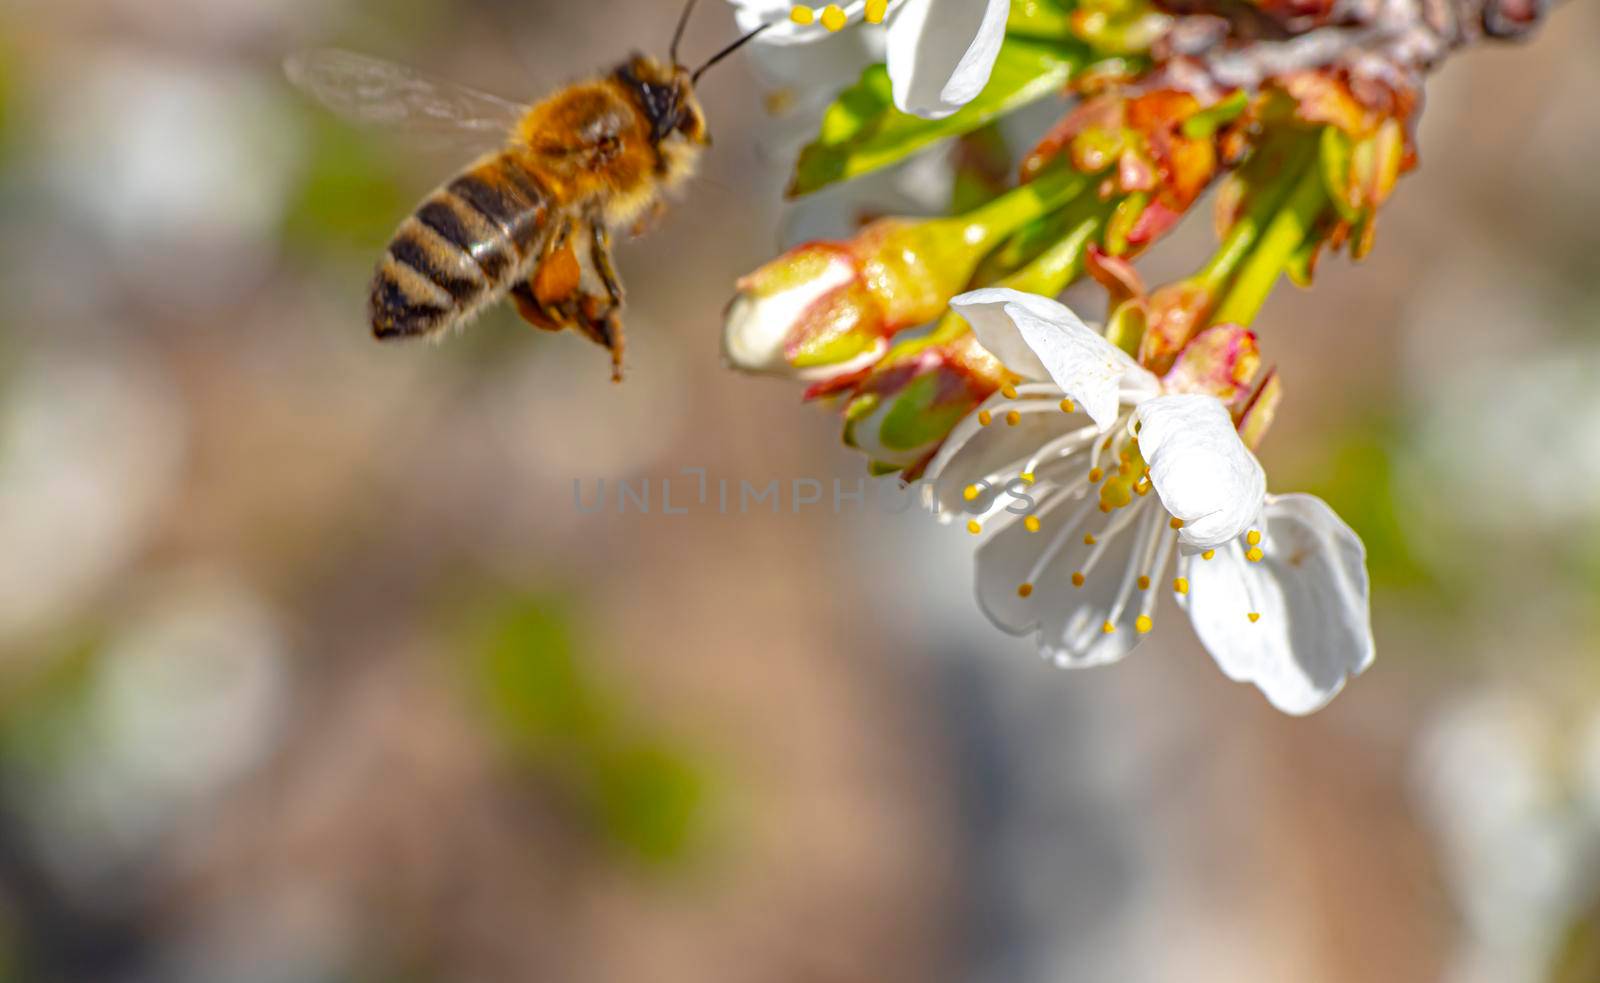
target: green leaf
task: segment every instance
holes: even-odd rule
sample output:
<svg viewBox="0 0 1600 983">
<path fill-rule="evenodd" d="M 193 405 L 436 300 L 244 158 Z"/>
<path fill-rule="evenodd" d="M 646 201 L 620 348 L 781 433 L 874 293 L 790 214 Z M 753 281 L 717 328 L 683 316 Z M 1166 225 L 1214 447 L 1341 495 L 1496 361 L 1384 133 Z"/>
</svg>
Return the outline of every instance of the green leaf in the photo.
<svg viewBox="0 0 1600 983">
<path fill-rule="evenodd" d="M 812 193 L 833 183 L 853 179 L 899 161 L 937 141 L 968 133 L 1003 115 L 1061 90 L 1087 58 L 1086 47 L 1074 42 L 1053 42 L 1009 37 L 999 55 L 988 86 L 976 99 L 948 118 L 930 120 L 902 113 L 893 106 L 890 82 L 884 65 L 869 66 L 857 84 L 844 91 L 826 111 L 818 138 L 802 150 L 788 192 L 792 198 Z"/>
</svg>

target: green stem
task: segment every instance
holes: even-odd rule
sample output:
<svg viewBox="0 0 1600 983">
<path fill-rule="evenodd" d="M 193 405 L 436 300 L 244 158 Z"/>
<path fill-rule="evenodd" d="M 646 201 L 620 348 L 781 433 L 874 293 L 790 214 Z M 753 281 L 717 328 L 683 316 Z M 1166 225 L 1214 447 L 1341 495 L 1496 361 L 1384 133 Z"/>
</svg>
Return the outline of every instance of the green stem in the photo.
<svg viewBox="0 0 1600 983">
<path fill-rule="evenodd" d="M 1212 296 L 1220 296 L 1256 245 L 1266 228 L 1292 193 L 1292 187 L 1288 181 L 1281 181 L 1276 188 L 1258 195 L 1246 212 L 1237 219 L 1213 257 L 1196 276 Z M 1289 174 L 1301 173 L 1308 163 L 1315 164 L 1312 141 L 1288 153 L 1283 172 Z"/>
<path fill-rule="evenodd" d="M 1225 298 L 1210 319 L 1212 323 L 1235 323 L 1247 326 L 1253 321 L 1293 254 L 1312 232 L 1316 221 L 1329 204 L 1320 169 L 1315 161 L 1304 169 L 1284 204 L 1267 226 L 1239 272 Z"/>
<path fill-rule="evenodd" d="M 1106 217 L 1098 211 L 1081 218 L 1060 241 L 1042 253 L 1027 265 L 1000 281 L 997 285 L 1053 298 L 1062 292 L 1081 275 L 1088 248 L 1102 227 Z"/>
<path fill-rule="evenodd" d="M 942 220 L 955 228 L 963 241 L 974 249 L 986 252 L 1027 223 L 1062 207 L 1084 192 L 1094 178 L 1071 169 L 1049 171 L 1028 183 L 963 216 Z"/>
</svg>

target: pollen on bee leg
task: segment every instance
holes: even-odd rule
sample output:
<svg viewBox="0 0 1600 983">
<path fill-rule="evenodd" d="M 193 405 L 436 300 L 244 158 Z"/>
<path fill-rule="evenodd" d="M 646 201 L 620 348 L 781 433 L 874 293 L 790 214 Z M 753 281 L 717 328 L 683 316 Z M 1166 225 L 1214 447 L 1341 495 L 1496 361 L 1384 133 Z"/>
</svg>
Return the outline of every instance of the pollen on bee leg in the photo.
<svg viewBox="0 0 1600 983">
<path fill-rule="evenodd" d="M 842 29 L 848 20 L 842 8 L 836 4 L 829 4 L 822 10 L 821 20 L 824 27 L 831 32 L 836 32 Z"/>
<path fill-rule="evenodd" d="M 966 527 L 968 532 L 974 535 L 976 535 L 980 533 L 982 529 L 981 524 L 976 520 L 969 520 Z"/>
<path fill-rule="evenodd" d="M 1150 632 L 1153 628 L 1153 621 L 1151 617 L 1147 615 L 1140 615 L 1135 622 L 1136 631 L 1140 634 L 1145 634 Z"/>
<path fill-rule="evenodd" d="M 800 25 L 809 25 L 813 23 L 815 19 L 815 12 L 811 7 L 804 5 L 794 5 L 790 11 L 790 20 L 794 23 Z"/>
<path fill-rule="evenodd" d="M 865 8 L 865 20 L 869 23 L 877 24 L 882 23 L 886 16 L 888 5 L 888 0 L 867 0 Z"/>
<path fill-rule="evenodd" d="M 1039 531 L 1041 525 L 1040 520 L 1035 516 L 1029 515 L 1024 520 L 1024 527 L 1030 533 Z"/>
<path fill-rule="evenodd" d="M 1024 583 L 1019 585 L 1017 589 L 1018 596 L 1022 598 L 1027 598 L 1033 593 L 1033 587 L 1031 583 Z"/>
</svg>

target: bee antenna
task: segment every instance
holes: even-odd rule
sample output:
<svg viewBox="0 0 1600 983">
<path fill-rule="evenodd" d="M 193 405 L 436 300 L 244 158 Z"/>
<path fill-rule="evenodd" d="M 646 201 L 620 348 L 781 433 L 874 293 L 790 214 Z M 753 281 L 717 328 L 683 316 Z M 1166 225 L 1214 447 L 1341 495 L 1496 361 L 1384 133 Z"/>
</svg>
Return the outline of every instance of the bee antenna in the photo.
<svg viewBox="0 0 1600 983">
<path fill-rule="evenodd" d="M 691 74 L 691 82 L 697 84 L 701 76 L 708 70 L 723 60 L 770 27 L 771 22 L 758 27 L 741 37 L 713 56 L 705 63 Z"/>
<path fill-rule="evenodd" d="M 675 66 L 679 64 L 678 57 L 679 45 L 685 33 L 689 20 L 698 0 L 687 0 L 686 4 L 677 23 L 669 51 L 670 59 Z"/>
</svg>

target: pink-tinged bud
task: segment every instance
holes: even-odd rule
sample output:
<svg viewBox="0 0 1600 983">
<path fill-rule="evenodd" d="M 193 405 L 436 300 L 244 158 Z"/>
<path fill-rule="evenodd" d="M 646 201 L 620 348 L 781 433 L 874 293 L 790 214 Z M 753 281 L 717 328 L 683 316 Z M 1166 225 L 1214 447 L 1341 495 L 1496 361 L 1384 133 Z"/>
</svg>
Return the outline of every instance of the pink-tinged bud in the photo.
<svg viewBox="0 0 1600 983">
<path fill-rule="evenodd" d="M 874 472 L 906 471 L 909 478 L 932 457 L 957 423 L 972 412 L 998 388 L 1005 371 L 969 334 L 942 344 L 905 346 L 904 354 L 892 354 L 856 386 L 845 410 L 844 443 L 870 456 Z"/>
<path fill-rule="evenodd" d="M 1147 300 L 1147 326 L 1139 350 L 1139 363 L 1159 374 L 1169 370 L 1178 355 L 1203 327 L 1215 302 L 1211 291 L 1201 282 L 1191 279 L 1174 282 L 1157 289 Z"/>
<path fill-rule="evenodd" d="M 933 320 L 942 313 L 949 298 L 964 289 L 989 240 L 966 235 L 961 220 L 914 221 L 884 218 L 867 226 L 853 239 L 843 242 L 819 242 L 801 245 L 743 278 L 725 316 L 724 350 L 730 362 L 741 370 L 816 381 L 861 370 L 882 356 L 893 333 Z"/>
<path fill-rule="evenodd" d="M 1163 380 L 1168 391 L 1209 393 L 1226 403 L 1231 403 L 1244 392 L 1259 369 L 1260 357 L 1256 337 L 1252 332 L 1237 324 L 1221 324 L 1204 330 L 1189 341 Z"/>
</svg>

